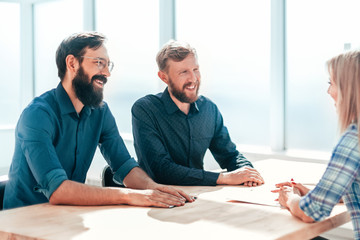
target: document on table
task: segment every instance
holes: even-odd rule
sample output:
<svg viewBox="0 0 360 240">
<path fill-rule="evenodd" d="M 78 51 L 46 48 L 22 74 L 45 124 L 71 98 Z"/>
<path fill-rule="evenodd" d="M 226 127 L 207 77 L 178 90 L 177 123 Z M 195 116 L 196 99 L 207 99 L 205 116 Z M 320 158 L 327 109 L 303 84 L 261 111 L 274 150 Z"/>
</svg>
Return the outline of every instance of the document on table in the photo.
<svg viewBox="0 0 360 240">
<path fill-rule="evenodd" d="M 279 201 L 275 201 L 278 197 L 278 193 L 273 193 L 270 191 L 276 189 L 275 184 L 292 180 L 293 178 L 295 182 L 298 182 L 311 188 L 315 186 L 318 182 L 325 170 L 327 165 L 322 163 L 302 162 L 298 162 L 274 159 L 268 159 L 272 161 L 267 160 L 255 162 L 255 167 L 261 174 L 265 180 L 265 184 L 256 187 L 236 186 L 223 186 L 222 190 L 221 199 L 217 193 L 213 192 L 201 193 L 212 199 L 217 200 L 235 201 L 239 202 L 272 206 L 280 206 Z"/>
<path fill-rule="evenodd" d="M 255 162 L 255 167 L 262 175 L 266 182 L 264 185 L 253 187 L 238 187 L 239 189 L 235 191 L 229 189 L 226 194 L 226 199 L 229 201 L 234 201 L 273 206 L 280 206 L 279 202 L 274 200 L 278 198 L 278 193 L 273 193 L 270 191 L 276 189 L 275 184 L 282 182 L 289 181 L 294 178 L 296 182 L 300 182 L 306 185 L 310 185 L 315 186 L 325 170 L 327 165 L 319 163 L 312 163 L 278 160 L 266 161 Z"/>
<path fill-rule="evenodd" d="M 274 193 L 270 191 L 275 189 L 275 184 L 264 184 L 264 185 L 253 187 L 238 187 L 238 191 L 230 190 L 230 188 L 227 192 L 224 188 L 225 193 L 224 194 L 226 197 L 228 201 L 235 201 L 247 203 L 258 204 L 262 205 L 275 206 L 279 207 L 280 205 L 278 201 L 275 200 L 278 198 L 278 193 Z"/>
</svg>

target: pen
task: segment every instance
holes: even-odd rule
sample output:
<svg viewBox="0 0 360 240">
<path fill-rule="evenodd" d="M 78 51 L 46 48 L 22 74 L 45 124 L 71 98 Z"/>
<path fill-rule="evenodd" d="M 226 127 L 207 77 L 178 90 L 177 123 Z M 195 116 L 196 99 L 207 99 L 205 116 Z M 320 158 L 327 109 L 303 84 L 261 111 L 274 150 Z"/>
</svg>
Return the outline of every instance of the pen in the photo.
<svg viewBox="0 0 360 240">
<path fill-rule="evenodd" d="M 290 179 L 292 180 L 290 180 L 292 184 L 297 184 L 295 183 L 293 178 Z"/>
</svg>

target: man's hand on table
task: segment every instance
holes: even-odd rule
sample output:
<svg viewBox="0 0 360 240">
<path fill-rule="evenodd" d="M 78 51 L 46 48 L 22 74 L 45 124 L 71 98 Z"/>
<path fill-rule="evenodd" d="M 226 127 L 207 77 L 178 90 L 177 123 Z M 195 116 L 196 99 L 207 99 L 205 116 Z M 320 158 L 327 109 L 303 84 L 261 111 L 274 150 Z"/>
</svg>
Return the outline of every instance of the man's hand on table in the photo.
<svg viewBox="0 0 360 240">
<path fill-rule="evenodd" d="M 230 172 L 220 173 L 219 177 L 217 181 L 217 184 L 221 184 L 236 185 L 242 184 L 245 186 L 257 186 L 263 184 L 264 184 L 264 180 L 261 176 L 259 172 L 255 169 L 254 168 L 246 166 Z"/>
</svg>

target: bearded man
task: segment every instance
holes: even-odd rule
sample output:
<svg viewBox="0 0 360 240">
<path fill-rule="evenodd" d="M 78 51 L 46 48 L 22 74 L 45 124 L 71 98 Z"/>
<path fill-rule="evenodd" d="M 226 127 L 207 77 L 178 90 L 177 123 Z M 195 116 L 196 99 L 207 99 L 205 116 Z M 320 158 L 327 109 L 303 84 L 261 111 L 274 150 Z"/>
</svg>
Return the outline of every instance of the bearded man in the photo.
<svg viewBox="0 0 360 240">
<path fill-rule="evenodd" d="M 193 185 L 242 184 L 248 186 L 255 186 L 263 184 L 264 180 L 259 173 L 243 155 L 236 150 L 236 146 L 231 140 L 227 129 L 224 125 L 222 116 L 216 105 L 206 97 L 198 95 L 201 78 L 196 50 L 186 43 L 175 41 L 170 41 L 161 48 L 156 58 L 159 69 L 158 76 L 167 86 L 164 92 L 154 95 L 148 95 L 138 100 L 132 107 L 132 118 L 134 145 L 140 166 L 144 169 L 153 180 L 159 183 L 177 185 Z M 204 170 L 204 155 L 208 148 L 222 169 L 227 169 L 227 172 L 219 173 Z"/>
<path fill-rule="evenodd" d="M 56 52 L 56 61 L 60 82 L 57 87 L 35 98 L 22 113 L 18 122 L 15 133 L 16 142 L 14 155 L 8 175 L 9 179 L 5 188 L 4 209 L 48 202 L 52 204 L 85 205 L 107 205 L 124 204 L 144 206 L 170 207 L 184 205 L 185 201 L 192 202 L 193 198 L 180 190 L 155 183 L 138 165 L 136 161 L 129 154 L 119 133 L 113 116 L 108 106 L 103 100 L 103 89 L 114 65 L 110 60 L 104 43 L 105 37 L 97 32 L 87 32 L 74 34 L 62 41 Z M 123 188 L 97 187 L 84 184 L 89 167 L 98 145 L 102 154 L 114 173 L 113 180 L 130 188 Z"/>
</svg>

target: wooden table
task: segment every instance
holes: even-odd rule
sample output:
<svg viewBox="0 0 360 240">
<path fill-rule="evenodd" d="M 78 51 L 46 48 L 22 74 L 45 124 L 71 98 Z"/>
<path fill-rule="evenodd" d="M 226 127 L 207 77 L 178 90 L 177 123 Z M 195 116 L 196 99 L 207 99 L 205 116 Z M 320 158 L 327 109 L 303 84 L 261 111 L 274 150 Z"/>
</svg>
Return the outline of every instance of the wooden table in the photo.
<svg viewBox="0 0 360 240">
<path fill-rule="evenodd" d="M 227 193 L 231 192 L 240 196 L 245 187 L 239 186 L 218 186 L 214 187 L 180 187 L 187 192 L 198 196 L 197 200 L 184 206 L 171 209 L 151 208 L 124 206 L 109 206 L 89 207 L 67 206 L 56 206 L 48 204 L 42 204 L 8 210 L 0 212 L 0 239 L 126 239 L 222 239 L 226 238 L 247 239 L 293 239 L 308 239 L 348 222 L 350 218 L 343 204 L 338 204 L 334 209 L 330 217 L 320 222 L 310 224 L 304 223 L 294 217 L 285 209 L 278 207 L 229 201 Z M 255 167 L 261 172 L 267 182 L 289 180 L 289 177 L 299 181 L 313 182 L 320 178 L 325 168 L 323 164 L 291 162 L 273 159 L 255 162 Z"/>
</svg>

